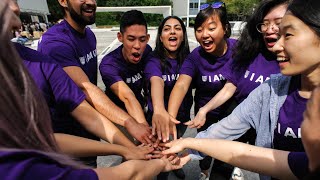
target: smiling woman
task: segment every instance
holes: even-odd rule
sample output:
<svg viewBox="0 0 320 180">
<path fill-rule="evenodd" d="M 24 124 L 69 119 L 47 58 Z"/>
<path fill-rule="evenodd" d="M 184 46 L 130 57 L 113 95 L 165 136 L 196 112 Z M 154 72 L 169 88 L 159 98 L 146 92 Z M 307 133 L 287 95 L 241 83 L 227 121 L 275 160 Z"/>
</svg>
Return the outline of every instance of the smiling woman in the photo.
<svg viewBox="0 0 320 180">
<path fill-rule="evenodd" d="M 167 119 L 163 119 L 162 121 L 169 121 L 168 117 L 178 118 L 178 111 L 184 98 L 187 99 L 191 98 L 187 93 L 190 87 L 196 88 L 194 102 L 195 100 L 195 111 L 196 113 L 222 88 L 225 83 L 225 71 L 223 71 L 223 67 L 227 62 L 232 60 L 232 51 L 237 41 L 233 39 L 229 39 L 231 32 L 231 28 L 228 20 L 226 6 L 222 1 L 217 3 L 202 5 L 200 12 L 196 16 L 194 28 L 196 38 L 200 45 L 187 56 L 180 69 L 179 73 L 180 75 L 171 92 L 168 104 L 168 112 L 170 116 L 166 115 Z M 230 103 L 209 112 L 205 118 L 210 119 L 207 123 L 197 126 L 199 132 L 200 131 L 204 130 L 212 124 L 225 116 L 225 113 Z M 200 168 L 207 177 L 211 162 L 210 156 L 208 158 L 200 162 Z M 191 121 L 184 124 L 192 126 Z M 194 82 L 193 86 L 191 86 L 191 82 Z M 174 128 L 174 125 L 169 126 Z"/>
</svg>

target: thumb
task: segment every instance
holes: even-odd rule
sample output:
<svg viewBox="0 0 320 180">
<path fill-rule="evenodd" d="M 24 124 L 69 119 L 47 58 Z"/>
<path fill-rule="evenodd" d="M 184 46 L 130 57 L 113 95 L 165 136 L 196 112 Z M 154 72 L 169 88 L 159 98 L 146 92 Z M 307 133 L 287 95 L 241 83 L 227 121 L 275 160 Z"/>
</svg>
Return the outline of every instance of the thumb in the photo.
<svg viewBox="0 0 320 180">
<path fill-rule="evenodd" d="M 170 117 L 170 121 L 176 124 L 180 124 L 180 121 L 179 121 L 171 116 Z"/>
</svg>

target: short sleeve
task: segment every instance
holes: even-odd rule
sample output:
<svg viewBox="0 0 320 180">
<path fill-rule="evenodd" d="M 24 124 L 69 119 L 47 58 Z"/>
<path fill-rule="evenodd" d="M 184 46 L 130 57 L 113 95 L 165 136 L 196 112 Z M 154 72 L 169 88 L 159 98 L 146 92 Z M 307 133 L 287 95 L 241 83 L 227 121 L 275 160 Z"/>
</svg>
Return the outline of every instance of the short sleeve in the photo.
<svg viewBox="0 0 320 180">
<path fill-rule="evenodd" d="M 57 108 L 67 112 L 70 112 L 74 110 L 81 102 L 85 100 L 86 96 L 85 95 L 82 91 L 74 82 L 65 72 L 59 65 L 55 64 L 42 64 L 42 70 L 46 75 L 52 89 L 54 96 L 55 100 L 57 103 Z M 54 66 L 51 74 L 48 75 L 46 72 L 48 72 L 51 68 L 48 66 Z"/>
<path fill-rule="evenodd" d="M 109 56 L 105 56 L 102 60 L 100 65 L 99 68 L 101 75 L 103 81 L 106 87 L 108 88 L 113 84 L 120 81 L 124 81 L 123 80 L 121 76 L 121 70 L 119 66 L 115 61 L 117 60 L 111 59 L 113 60 L 109 59 L 113 57 Z"/>
<path fill-rule="evenodd" d="M 150 80 L 151 77 L 156 76 L 162 78 L 161 64 L 159 59 L 154 57 L 153 57 L 151 58 L 150 58 L 148 62 L 147 62 L 145 67 L 144 72 L 146 79 L 146 80 Z"/>
<path fill-rule="evenodd" d="M 194 60 L 192 54 L 189 54 L 183 63 L 180 69 L 179 73 L 182 74 L 188 75 L 192 77 L 194 77 L 196 69 L 196 64 L 195 66 Z"/>
<path fill-rule="evenodd" d="M 68 42 L 63 42 L 61 41 L 57 42 L 54 40 L 53 40 L 49 42 L 41 42 L 41 45 L 39 49 L 37 50 L 40 51 L 42 53 L 50 56 L 63 67 L 73 66 L 77 66 L 80 67 L 80 65 L 79 60 L 75 57 L 77 57 L 76 52 L 72 47 L 72 45 L 67 43 Z"/>
<path fill-rule="evenodd" d="M 307 156 L 305 152 L 290 152 L 288 156 L 288 163 L 290 168 L 293 173 L 298 179 L 302 179 L 304 177 L 309 173 L 308 164 L 308 160 Z"/>
</svg>

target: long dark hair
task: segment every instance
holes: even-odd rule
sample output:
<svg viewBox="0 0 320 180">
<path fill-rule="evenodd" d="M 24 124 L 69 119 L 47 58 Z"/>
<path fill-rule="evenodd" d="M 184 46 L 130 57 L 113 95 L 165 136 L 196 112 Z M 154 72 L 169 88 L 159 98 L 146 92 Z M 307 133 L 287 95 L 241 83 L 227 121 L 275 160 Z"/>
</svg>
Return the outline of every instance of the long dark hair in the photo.
<svg viewBox="0 0 320 180">
<path fill-rule="evenodd" d="M 291 12 L 291 13 L 302 21 L 312 29 L 316 33 L 319 38 L 320 36 L 320 2 L 316 0 L 303 0 L 305 1 L 299 0 L 295 0 L 289 5 L 287 10 Z"/>
<path fill-rule="evenodd" d="M 264 17 L 266 16 L 271 9 L 277 6 L 284 4 L 288 4 L 290 0 L 263 0 L 258 6 L 250 17 L 248 17 L 247 22 L 239 38 L 233 55 L 234 61 L 233 65 L 233 69 L 239 70 L 243 70 L 249 66 L 249 65 L 261 51 L 264 55 L 268 57 L 273 56 L 272 52 L 267 49 L 263 40 L 263 35 L 257 31 L 256 26 L 259 23 L 263 22 Z"/>
<path fill-rule="evenodd" d="M 195 19 L 194 29 L 195 33 L 196 31 L 206 20 L 214 15 L 217 15 L 219 18 L 222 25 L 226 32 L 225 34 L 225 38 L 229 38 L 231 35 L 231 27 L 228 18 L 227 14 L 227 10 L 225 5 L 223 2 L 223 4 L 221 7 L 217 8 L 213 8 L 210 6 L 207 8 L 203 10 L 200 10 Z"/>
<path fill-rule="evenodd" d="M 182 28 L 183 32 L 183 40 L 180 46 L 177 50 L 177 57 L 176 59 L 180 68 L 183 62 L 186 57 L 190 52 L 187 34 L 186 27 L 182 20 L 179 17 L 175 16 L 168 16 L 161 22 L 158 28 L 156 40 L 156 46 L 153 53 L 154 56 L 159 58 L 161 62 L 162 69 L 165 70 L 167 67 L 167 51 L 163 45 L 163 44 L 160 39 L 162 32 L 164 26 L 167 20 L 168 21 L 170 19 L 174 19 L 178 20 Z"/>
<path fill-rule="evenodd" d="M 40 92 L 22 63 L 22 62 L 13 45 L 10 41 L 9 36 L 12 27 L 10 23 L 14 18 L 19 19 L 11 10 L 8 5 L 8 0 L 0 1 L 0 40 L 1 44 L 0 53 L 0 86 L 2 89 L 0 92 L 0 146 L 1 150 L 10 151 L 33 150 L 42 153 L 63 164 L 71 165 L 74 167 L 81 167 L 66 157 L 57 154 L 58 148 L 53 136 L 53 132 L 51 128 L 50 114 L 46 103 Z"/>
</svg>

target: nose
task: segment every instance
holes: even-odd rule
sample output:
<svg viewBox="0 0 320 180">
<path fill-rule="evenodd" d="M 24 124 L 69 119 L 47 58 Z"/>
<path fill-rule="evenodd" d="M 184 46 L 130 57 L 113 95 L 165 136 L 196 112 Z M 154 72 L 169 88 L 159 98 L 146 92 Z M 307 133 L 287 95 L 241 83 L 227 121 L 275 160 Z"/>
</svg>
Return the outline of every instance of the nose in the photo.
<svg viewBox="0 0 320 180">
<path fill-rule="evenodd" d="M 206 38 L 209 37 L 209 30 L 205 29 L 203 29 L 202 36 L 202 38 Z"/>
<path fill-rule="evenodd" d="M 272 24 L 268 26 L 265 33 L 269 34 L 278 33 L 279 31 L 279 29 L 277 25 L 276 24 Z"/>
<path fill-rule="evenodd" d="M 92 5 L 96 5 L 96 0 L 86 0 L 85 3 L 88 4 Z"/>
<path fill-rule="evenodd" d="M 170 34 L 175 34 L 175 29 L 173 28 L 170 29 Z"/>
<path fill-rule="evenodd" d="M 138 49 L 142 48 L 141 47 L 141 44 L 139 40 L 136 40 L 133 45 L 133 48 Z"/>
<path fill-rule="evenodd" d="M 272 47 L 272 51 L 276 54 L 278 54 L 284 51 L 283 40 L 284 42 L 283 38 L 284 40 L 283 36 L 280 36 L 280 40 L 279 38 L 278 40 L 274 46 Z"/>
</svg>

